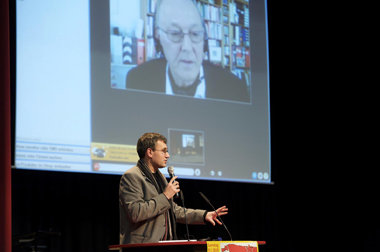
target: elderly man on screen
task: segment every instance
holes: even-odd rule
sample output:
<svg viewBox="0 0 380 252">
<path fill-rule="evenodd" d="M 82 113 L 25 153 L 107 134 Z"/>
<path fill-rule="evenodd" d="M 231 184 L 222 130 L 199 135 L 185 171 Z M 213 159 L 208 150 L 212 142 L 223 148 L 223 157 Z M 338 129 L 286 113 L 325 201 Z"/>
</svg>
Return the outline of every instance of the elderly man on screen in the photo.
<svg viewBox="0 0 380 252">
<path fill-rule="evenodd" d="M 246 84 L 230 72 L 208 62 L 203 61 L 205 53 L 207 49 L 207 35 L 204 22 L 194 2 L 190 0 L 158 0 L 154 20 L 154 36 L 157 50 L 163 53 L 164 58 L 156 59 L 147 62 L 131 70 L 127 75 L 126 86 L 129 89 L 134 89 L 164 93 L 170 95 L 180 95 L 198 98 L 208 98 L 249 102 L 249 97 Z"/>
<path fill-rule="evenodd" d="M 170 156 L 168 152 L 167 141 L 163 135 L 156 133 L 146 133 L 139 138 L 137 145 L 137 151 L 140 158 L 136 166 L 126 171 L 121 178 L 119 190 L 120 228 L 120 244 L 137 243 L 147 243 L 177 239 L 176 232 L 176 222 L 185 223 L 185 219 L 190 224 L 205 224 L 205 222 L 209 222 L 213 225 L 222 223 L 217 219 L 218 215 L 224 215 L 228 213 L 228 209 L 224 206 L 219 208 L 215 211 L 208 212 L 205 210 L 192 209 L 186 208 L 186 218 L 184 208 L 176 204 L 173 200 L 173 196 L 180 191 L 179 182 L 174 179 L 178 178 L 175 176 L 168 182 L 159 170 L 165 167 Z"/>
</svg>

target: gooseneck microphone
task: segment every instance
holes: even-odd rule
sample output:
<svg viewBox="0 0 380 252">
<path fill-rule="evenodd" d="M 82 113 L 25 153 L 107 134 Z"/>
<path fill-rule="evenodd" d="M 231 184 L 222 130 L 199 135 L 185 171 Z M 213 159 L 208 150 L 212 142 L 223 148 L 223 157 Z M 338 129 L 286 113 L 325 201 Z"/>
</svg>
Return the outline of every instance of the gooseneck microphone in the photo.
<svg viewBox="0 0 380 252">
<path fill-rule="evenodd" d="M 218 218 L 221 222 L 223 226 L 227 232 L 229 236 L 231 241 L 232 241 L 232 237 L 228 229 L 219 215 L 214 207 L 205 195 L 201 192 L 198 193 L 201 195 L 201 196 L 206 202 L 207 203 L 210 205 L 216 214 Z"/>
<path fill-rule="evenodd" d="M 167 169 L 171 180 L 175 175 L 174 172 L 174 170 L 173 166 L 169 166 L 168 169 Z M 179 193 L 177 192 L 175 195 L 176 199 L 177 198 L 179 197 Z M 172 181 L 175 182 L 175 180 Z"/>
</svg>

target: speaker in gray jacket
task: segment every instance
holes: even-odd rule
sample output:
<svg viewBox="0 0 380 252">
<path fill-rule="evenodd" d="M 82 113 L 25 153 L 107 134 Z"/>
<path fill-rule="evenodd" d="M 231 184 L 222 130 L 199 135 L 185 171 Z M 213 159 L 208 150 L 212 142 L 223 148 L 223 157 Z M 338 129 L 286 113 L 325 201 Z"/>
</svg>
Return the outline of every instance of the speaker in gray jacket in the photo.
<svg viewBox="0 0 380 252">
<path fill-rule="evenodd" d="M 168 183 L 159 169 L 165 167 L 170 156 L 167 147 L 167 141 L 165 137 L 158 133 L 145 133 L 139 139 L 137 143 L 137 151 L 140 158 L 136 166 L 126 171 L 120 179 L 119 194 L 120 228 L 120 244 L 137 243 L 146 243 L 177 239 L 176 228 L 176 222 L 185 223 L 186 219 L 188 224 L 205 224 L 206 221 L 215 226 L 215 223 L 222 224 L 217 217 L 228 213 L 228 209 L 224 206 L 219 208 L 215 211 L 208 212 L 205 210 L 199 210 L 186 208 L 186 218 L 184 208 L 176 204 L 173 200 L 174 195 L 180 192 L 179 182 L 175 180 L 176 176 L 172 177 Z"/>
</svg>

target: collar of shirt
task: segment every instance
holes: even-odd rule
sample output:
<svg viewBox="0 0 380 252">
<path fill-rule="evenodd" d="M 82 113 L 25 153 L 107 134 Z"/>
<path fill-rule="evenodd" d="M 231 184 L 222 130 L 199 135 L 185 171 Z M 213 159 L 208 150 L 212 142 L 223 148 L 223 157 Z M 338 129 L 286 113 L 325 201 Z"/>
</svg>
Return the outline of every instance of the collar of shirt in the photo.
<svg viewBox="0 0 380 252">
<path fill-rule="evenodd" d="M 206 99 L 206 85 L 205 81 L 204 76 L 203 66 L 201 64 L 200 69 L 200 82 L 197 87 L 194 96 L 194 98 Z M 166 80 L 165 93 L 168 95 L 175 95 L 173 92 L 169 76 L 169 65 L 167 62 L 166 71 Z"/>
</svg>

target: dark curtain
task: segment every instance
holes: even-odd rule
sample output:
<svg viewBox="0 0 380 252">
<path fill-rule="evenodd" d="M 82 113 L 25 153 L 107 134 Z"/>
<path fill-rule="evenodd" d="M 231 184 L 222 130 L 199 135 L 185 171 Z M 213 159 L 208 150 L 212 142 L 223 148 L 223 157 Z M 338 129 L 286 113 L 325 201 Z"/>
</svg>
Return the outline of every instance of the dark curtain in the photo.
<svg viewBox="0 0 380 252">
<path fill-rule="evenodd" d="M 9 3 L 8 0 L 0 0 L 0 58 L 1 61 L 0 66 L 0 121 L 1 119 L 0 128 L 0 251 L 9 252 L 11 251 L 11 120 L 10 97 L 10 54 L 9 31 L 9 16 L 8 7 Z"/>
</svg>

